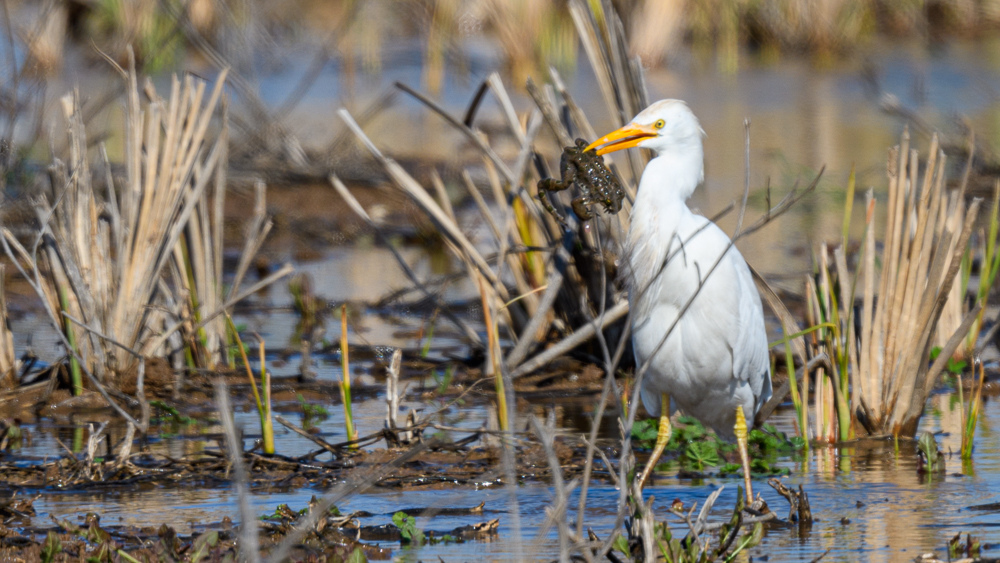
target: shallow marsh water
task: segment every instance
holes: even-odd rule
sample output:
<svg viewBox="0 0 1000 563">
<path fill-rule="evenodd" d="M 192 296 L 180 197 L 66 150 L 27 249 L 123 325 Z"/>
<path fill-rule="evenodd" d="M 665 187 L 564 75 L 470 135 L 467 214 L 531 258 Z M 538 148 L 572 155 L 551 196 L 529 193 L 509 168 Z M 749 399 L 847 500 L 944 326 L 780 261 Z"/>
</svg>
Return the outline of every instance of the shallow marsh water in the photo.
<svg viewBox="0 0 1000 563">
<path fill-rule="evenodd" d="M 728 78 L 681 59 L 675 69 L 648 73 L 650 96 L 688 99 L 706 131 L 707 181 L 693 203 L 710 214 L 739 196 L 743 174 L 743 118 L 752 119 L 752 186 L 761 186 L 770 178 L 777 197 L 798 177 L 805 181 L 825 163 L 828 167 L 819 194 L 776 224 L 739 243 L 758 269 L 796 289 L 809 265 L 809 241 L 837 238 L 841 227 L 842 190 L 852 163 L 859 169 L 859 186 L 882 188 L 886 148 L 897 141 L 902 123 L 880 112 L 862 80 L 860 64 L 819 70 L 799 61 L 750 68 Z M 899 561 L 930 550 L 943 556 L 948 538 L 967 531 L 987 544 L 1000 544 L 1000 512 L 966 510 L 970 506 L 1000 501 L 1000 402 L 991 399 L 984 407 L 971 472 L 966 473 L 957 457 L 949 458 L 946 475 L 930 478 L 918 476 L 915 456 L 896 456 L 891 446 L 873 450 L 859 447 L 812 448 L 803 462 L 783 461 L 792 473 L 785 481 L 805 487 L 818 520 L 808 533 L 772 529 L 749 555 L 777 560 L 810 560 L 831 549 L 825 560 Z M 549 487 L 532 483 L 516 489 L 520 527 L 514 525 L 514 504 L 503 488 L 381 491 L 352 496 L 340 505 L 341 511 L 364 510 L 377 514 L 363 524 L 387 523 L 396 509 L 420 506 L 468 507 L 487 502 L 483 516 L 418 518 L 419 527 L 442 529 L 500 517 L 500 532 L 495 541 L 398 549 L 394 555 L 401 560 L 516 559 L 515 538 L 520 535 L 526 560 L 550 560 L 559 556 L 555 531 L 535 539 L 553 495 Z M 985 41 L 972 44 L 955 43 L 934 52 L 909 46 L 888 46 L 871 56 L 884 88 L 944 127 L 953 113 L 968 114 L 984 141 L 1000 143 L 1000 78 L 994 58 L 981 53 L 996 46 Z M 103 514 L 104 524 L 173 525 L 182 531 L 197 531 L 202 524 L 236 516 L 236 494 L 229 489 L 182 489 L 108 493 L 45 492 L 35 505 L 40 523 L 52 515 L 74 517 L 91 510 Z M 372 301 L 407 284 L 389 253 L 379 248 L 339 247 L 299 266 L 313 277 L 317 294 L 328 300 Z M 395 154 L 455 156 L 455 135 L 408 101 L 374 122 L 370 131 L 377 144 Z M 353 345 L 418 347 L 418 332 L 427 322 L 422 313 L 381 315 L 366 309 L 351 328 Z M 265 337 L 273 348 L 293 347 L 296 316 L 289 310 L 290 296 L 282 287 L 256 298 L 259 310 L 236 319 Z M 675 497 L 687 504 L 701 501 L 718 486 L 727 485 L 718 507 L 732 506 L 738 480 L 711 478 L 696 482 L 662 474 L 647 490 L 663 513 Z M 352 94 L 325 87 L 338 82 L 335 68 L 326 73 L 288 121 L 321 141 L 328 123 L 311 118 L 320 110 L 325 116 Z M 63 454 L 56 440 L 71 443 L 76 426 L 53 426 L 44 421 L 30 426 L 34 442 L 20 452 L 27 463 Z M 958 450 L 958 416 L 945 393 L 934 397 L 923 427 L 951 433 L 937 437 L 945 452 Z M 613 522 L 619 491 L 597 483 L 589 494 L 587 524 L 603 537 Z M 13 323 L 19 351 L 31 336 L 35 349 L 53 359 L 59 354 L 45 320 L 30 315 Z M 444 98 L 452 110 L 462 107 L 481 78 L 494 69 L 485 53 L 467 81 L 449 77 Z M 419 63 L 391 65 L 384 75 L 364 77 L 355 88 L 372 92 L 397 80 L 419 84 Z M 259 514 L 269 513 L 282 502 L 301 509 L 316 490 L 253 494 L 253 505 Z M 572 75 L 571 88 L 592 118 L 604 111 L 587 68 Z M 354 411 L 361 433 L 381 428 L 386 404 L 378 398 L 354 402 Z M 175 453 L 216 446 L 193 436 L 160 436 L 152 447 Z M 340 405 L 329 405 L 330 417 L 319 424 L 321 436 L 334 443 L 344 437 Z M 314 447 L 280 426 L 276 428 L 281 454 L 300 455 Z M 475 428 L 486 418 L 487 408 L 477 405 L 454 411 L 450 424 Z M 443 272 L 422 249 L 407 248 L 403 254 L 421 276 Z M 318 356 L 314 366 L 321 379 L 340 379 L 339 360 Z M 261 90 L 266 101 L 279 101 L 286 75 L 268 77 Z M 243 410 L 236 415 L 251 444 L 256 428 L 256 415 Z M 278 376 L 298 373 L 294 354 L 272 368 Z M 759 480 L 757 487 L 780 514 L 785 503 Z M 435 341 L 435 353 L 462 353 L 456 342 Z M 327 319 L 326 339 L 334 342 L 339 336 L 339 320 Z M 791 428 L 791 413 L 784 409 L 773 420 L 783 431 Z M 360 361 L 353 366 L 366 379 L 373 363 Z M 762 210 L 761 196 L 754 196 L 750 214 Z M 594 126 L 603 132 L 611 123 L 596 117 Z M 456 288 L 451 298 L 467 298 L 468 289 Z M 731 232 L 735 218 L 731 215 L 721 222 Z M 917 145 L 926 147 L 927 139 L 915 134 Z M 413 400 L 404 405 L 432 408 Z M 413 142 L 418 134 L 431 143 Z"/>
<path fill-rule="evenodd" d="M 947 459 L 947 473 L 932 477 L 918 475 L 916 456 L 905 450 L 896 455 L 891 442 L 875 446 L 813 447 L 802 461 L 783 460 L 778 464 L 792 471 L 783 481 L 790 486 L 804 485 L 817 520 L 809 531 L 776 528 L 766 532 L 763 542 L 748 553 L 756 559 L 767 554 L 773 561 L 808 561 L 830 549 L 827 560 L 901 561 L 929 551 L 945 554 L 947 541 L 958 532 L 969 533 L 983 542 L 985 555 L 997 555 L 1000 542 L 1000 510 L 968 510 L 971 506 L 1000 502 L 1000 434 L 992 428 L 1000 421 L 1000 401 L 987 401 L 979 428 L 972 468 L 966 473 L 957 455 Z M 524 559 L 536 561 L 558 558 L 558 540 L 554 530 L 536 538 L 546 519 L 545 509 L 554 501 L 551 488 L 538 483 L 518 486 L 516 499 L 520 528 L 515 528 L 514 505 L 503 486 L 462 487 L 444 490 L 374 490 L 351 496 L 337 505 L 344 513 L 361 510 L 375 514 L 360 520 L 363 525 L 386 524 L 396 510 L 415 507 L 468 508 L 486 502 L 482 515 L 418 517 L 419 528 L 445 530 L 499 517 L 500 533 L 493 540 L 399 548 L 393 555 L 399 560 L 464 559 L 514 560 L 517 556 L 515 538 L 522 538 Z M 47 522 L 49 514 L 72 519 L 89 511 L 100 513 L 104 525 L 157 526 L 166 522 L 182 533 L 195 532 L 228 516 L 238 523 L 236 492 L 225 488 L 155 488 L 136 492 L 46 492 L 35 504 L 37 522 Z M 678 479 L 673 473 L 660 474 L 645 493 L 654 497 L 658 514 L 665 515 L 675 498 L 689 504 L 702 501 L 720 485 L 726 488 L 713 513 L 715 520 L 727 520 L 739 480 L 732 478 Z M 619 491 L 606 483 L 595 482 L 589 492 L 586 525 L 604 538 L 613 526 Z M 304 508 L 316 489 L 252 494 L 253 509 L 260 515 L 272 513 L 278 504 L 287 503 L 294 509 Z M 926 430 L 957 430 L 957 412 L 949 409 L 950 396 L 942 393 L 931 400 L 936 414 L 927 415 L 923 425 Z M 787 511 L 787 504 L 760 479 L 754 485 L 781 516 Z M 958 450 L 956 433 L 937 436 L 944 452 Z M 784 410 L 774 420 L 780 428 L 791 425 L 791 412 Z M 182 446 L 215 449 L 216 445 L 185 439 Z M 295 455 L 295 444 L 280 436 L 283 453 Z M 253 417 L 239 416 L 244 428 L 253 428 Z M 180 438 L 162 438 L 167 451 Z M 335 414 L 323 427 L 336 426 L 340 421 Z M 379 400 L 358 404 L 362 412 L 371 405 Z M 577 506 L 575 494 L 569 506 Z"/>
</svg>

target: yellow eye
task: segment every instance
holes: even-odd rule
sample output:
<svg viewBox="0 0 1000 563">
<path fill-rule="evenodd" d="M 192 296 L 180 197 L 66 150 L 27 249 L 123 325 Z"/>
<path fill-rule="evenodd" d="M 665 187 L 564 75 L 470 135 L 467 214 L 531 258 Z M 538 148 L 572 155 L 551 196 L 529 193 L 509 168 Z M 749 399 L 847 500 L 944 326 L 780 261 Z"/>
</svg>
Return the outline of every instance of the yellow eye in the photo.
<svg viewBox="0 0 1000 563">
<path fill-rule="evenodd" d="M 659 119 L 653 124 L 654 128 L 659 129 L 663 128 L 665 126 L 665 122 L 663 119 Z"/>
</svg>

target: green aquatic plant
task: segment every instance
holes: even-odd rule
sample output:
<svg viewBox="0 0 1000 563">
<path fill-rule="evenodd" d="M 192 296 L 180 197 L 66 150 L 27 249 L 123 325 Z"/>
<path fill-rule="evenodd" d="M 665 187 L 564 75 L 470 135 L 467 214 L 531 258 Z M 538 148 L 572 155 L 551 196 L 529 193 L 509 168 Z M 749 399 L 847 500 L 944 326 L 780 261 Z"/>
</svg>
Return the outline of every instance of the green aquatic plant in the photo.
<svg viewBox="0 0 1000 563">
<path fill-rule="evenodd" d="M 73 396 L 78 396 L 82 394 L 83 389 L 82 374 L 78 359 L 79 352 L 76 341 L 75 331 L 72 324 L 67 321 L 64 325 L 65 336 L 69 347 L 68 353 Z M 60 313 L 66 314 L 70 311 L 69 306 L 66 287 L 59 287 Z"/>
<path fill-rule="evenodd" d="M 917 447 L 920 464 L 918 470 L 921 474 L 931 474 L 940 473 L 945 471 L 945 458 L 938 448 L 938 446 L 933 434 L 925 431 L 921 435 L 917 443 Z"/>
<path fill-rule="evenodd" d="M 310 403 L 305 400 L 301 393 L 297 393 L 296 398 L 299 404 L 303 414 L 302 425 L 304 430 L 308 430 L 314 427 L 317 421 L 324 421 L 329 417 L 330 413 L 323 405 Z"/>
<path fill-rule="evenodd" d="M 723 463 L 723 456 L 732 454 L 735 450 L 735 445 L 720 440 L 714 433 L 709 433 L 697 419 L 687 416 L 680 416 L 674 425 L 672 435 L 664 451 L 679 453 L 680 465 L 701 472 L 708 467 L 719 466 L 719 475 L 733 475 L 741 472 L 741 465 L 734 463 Z M 761 428 L 752 429 L 749 434 L 748 441 L 753 460 L 751 467 L 753 473 L 768 475 L 788 474 L 788 468 L 774 468 L 773 464 L 781 458 L 799 456 L 808 446 L 803 438 L 796 436 L 790 438 L 770 424 L 766 424 Z M 646 449 L 652 448 L 657 436 L 657 420 L 647 419 L 634 422 L 632 433 L 633 443 L 638 447 Z"/>
<path fill-rule="evenodd" d="M 715 466 L 719 464 L 720 460 L 718 448 L 714 443 L 708 442 L 692 442 L 685 450 L 685 458 L 692 463 L 695 469 L 699 471 L 703 470 L 707 466 Z"/>
<path fill-rule="evenodd" d="M 718 561 L 728 562 L 734 560 L 745 550 L 759 544 L 763 536 L 763 526 L 761 522 L 756 522 L 741 535 L 740 531 L 743 526 L 743 511 L 746 507 L 745 498 L 742 487 L 738 487 L 736 503 L 729 521 L 722 525 L 716 540 L 699 536 L 698 524 L 691 524 L 693 536 L 689 534 L 675 536 L 666 522 L 651 522 L 649 528 L 652 532 L 651 542 L 645 542 L 636 534 L 645 527 L 639 525 L 637 520 L 648 516 L 638 515 L 627 528 L 629 536 L 617 535 L 612 543 L 613 548 L 631 559 L 640 555 L 632 549 L 644 544 L 652 543 L 661 558 L 670 563 L 706 563 Z M 706 506 L 711 506 L 721 489 L 706 501 Z M 706 513 L 703 509 L 698 518 L 700 524 Z"/>
<path fill-rule="evenodd" d="M 424 540 L 424 535 L 422 531 L 417 528 L 415 517 L 409 515 L 404 512 L 400 511 L 393 514 L 392 519 L 393 523 L 399 530 L 402 539 L 402 543 L 418 545 L 422 544 Z"/>
<path fill-rule="evenodd" d="M 162 401 L 158 400 L 151 400 L 149 403 L 150 407 L 157 409 L 164 414 L 153 419 L 155 421 L 160 421 L 169 422 L 176 425 L 183 426 L 188 426 L 198 423 L 195 419 L 182 414 L 177 408 Z"/>
<path fill-rule="evenodd" d="M 981 231 L 980 236 L 981 243 L 979 253 L 981 259 L 980 264 L 979 281 L 976 293 L 976 301 L 981 307 L 972 325 L 969 329 L 965 344 L 965 358 L 970 358 L 974 355 L 979 339 L 989 295 L 1000 272 L 1000 250 L 998 250 L 998 235 L 1000 235 L 1000 182 L 996 182 L 994 189 L 994 195 L 989 218 L 985 230 Z M 972 252 L 967 252 L 966 257 L 970 256 Z M 962 279 L 967 280 L 968 275 Z"/>
<path fill-rule="evenodd" d="M 972 456 L 974 438 L 980 415 L 982 403 L 982 393 L 985 380 L 985 373 L 982 361 L 977 358 L 975 363 L 978 368 L 978 378 L 975 378 L 977 369 L 973 369 L 973 377 L 972 394 L 967 403 L 964 399 L 964 387 L 960 378 L 957 382 L 960 404 L 961 402 L 962 425 L 961 456 L 963 460 L 970 460 Z"/>
<path fill-rule="evenodd" d="M 271 401 L 271 383 L 270 372 L 266 369 L 265 354 L 265 344 L 263 339 L 259 339 L 261 386 L 259 390 L 246 353 L 246 349 L 238 333 L 230 315 L 226 312 L 225 317 L 232 335 L 233 340 L 237 343 L 250 387 L 254 398 L 260 421 L 264 452 L 269 455 L 275 453 L 272 410 Z"/>
<path fill-rule="evenodd" d="M 62 550 L 62 545 L 61 541 L 56 533 L 52 531 L 49 531 L 44 542 L 42 544 L 40 552 L 40 556 L 42 563 L 52 563 L 56 557 Z"/>
<path fill-rule="evenodd" d="M 342 376 L 340 387 L 341 396 L 344 410 L 345 422 L 345 428 L 348 441 L 357 440 L 357 432 L 355 427 L 352 413 L 351 384 L 348 337 L 347 310 L 347 305 L 345 303 L 341 305 L 341 333 L 340 344 Z"/>
<path fill-rule="evenodd" d="M 961 539 L 962 533 L 958 532 L 948 543 L 948 552 L 949 560 L 953 561 L 960 560 L 964 558 L 973 559 L 979 559 L 981 550 L 981 543 L 979 539 L 971 536 L 971 534 L 967 534 L 964 543 Z"/>
<path fill-rule="evenodd" d="M 173 65 L 183 49 L 182 35 L 176 32 L 178 24 L 174 12 L 179 14 L 178 8 L 184 4 L 175 0 L 160 2 L 145 0 L 97 0 L 91 3 L 87 24 L 92 35 L 104 44 L 104 49 L 119 57 L 124 57 L 126 50 L 130 47 L 137 53 L 143 67 L 151 71 L 163 70 Z M 169 3 L 171 10 L 166 9 Z"/>
<path fill-rule="evenodd" d="M 438 394 L 445 393 L 449 388 L 454 377 L 455 369 L 456 369 L 454 364 L 449 364 L 442 373 L 437 370 L 432 371 L 432 374 L 437 384 L 436 390 Z"/>
<path fill-rule="evenodd" d="M 961 376 L 968 364 L 968 362 L 962 359 L 958 359 L 953 357 L 947 359 L 947 363 L 945 367 L 945 370 L 950 373 L 957 376 Z M 936 346 L 931 349 L 929 358 L 932 363 L 934 361 L 940 356 L 941 348 L 942 347 Z"/>
</svg>

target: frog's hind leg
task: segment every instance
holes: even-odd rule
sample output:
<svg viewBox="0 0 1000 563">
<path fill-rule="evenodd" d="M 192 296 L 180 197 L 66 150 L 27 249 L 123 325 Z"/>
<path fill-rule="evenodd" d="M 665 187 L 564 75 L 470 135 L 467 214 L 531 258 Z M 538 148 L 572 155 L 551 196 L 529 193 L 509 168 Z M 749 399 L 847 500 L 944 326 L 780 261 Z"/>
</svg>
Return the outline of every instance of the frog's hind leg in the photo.
<svg viewBox="0 0 1000 563">
<path fill-rule="evenodd" d="M 545 210 L 549 213 L 557 220 L 564 230 L 569 230 L 569 227 L 564 216 L 557 210 L 548 197 L 548 193 L 565 189 L 566 185 L 552 178 L 542 179 L 538 184 L 538 198 Z"/>
</svg>

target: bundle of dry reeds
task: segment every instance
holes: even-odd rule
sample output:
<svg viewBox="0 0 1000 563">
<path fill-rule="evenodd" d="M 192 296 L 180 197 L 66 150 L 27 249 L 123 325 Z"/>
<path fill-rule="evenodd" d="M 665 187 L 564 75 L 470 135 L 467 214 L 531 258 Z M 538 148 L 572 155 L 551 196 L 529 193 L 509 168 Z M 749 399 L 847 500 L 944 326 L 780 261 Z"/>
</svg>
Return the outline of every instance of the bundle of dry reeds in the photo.
<svg viewBox="0 0 1000 563">
<path fill-rule="evenodd" d="M 930 366 L 928 361 L 934 330 L 956 278 L 980 204 L 977 198 L 964 210 L 964 187 L 952 198 L 943 193 L 945 158 L 939 151 L 937 137 L 933 136 L 924 173 L 920 174 L 917 150 L 910 148 L 908 133 L 904 132 L 901 145 L 890 151 L 888 169 L 889 189 L 881 274 L 878 279 L 878 301 L 874 300 L 876 279 L 874 231 L 869 229 L 865 242 L 865 257 L 862 276 L 864 299 L 860 320 L 861 332 L 853 399 L 860 412 L 858 419 L 864 429 L 873 434 L 914 435 L 927 398 L 940 372 L 965 335 L 974 316 L 970 314 L 942 349 L 938 359 Z"/>
<path fill-rule="evenodd" d="M 848 439 L 856 433 L 913 437 L 936 378 L 967 333 L 982 304 L 952 322 L 939 324 L 947 303 L 961 302 L 965 294 L 960 268 L 980 202 L 977 198 L 965 209 L 965 185 L 949 194 L 944 192 L 945 156 L 939 151 L 937 136 L 932 138 L 928 160 L 921 171 L 917 150 L 910 148 L 909 133 L 904 131 L 901 144 L 890 150 L 888 165 L 889 188 L 882 252 L 876 253 L 874 216 L 875 199 L 869 191 L 866 209 L 866 225 L 859 272 L 849 272 L 845 255 L 847 227 L 844 242 L 834 252 L 835 271 L 829 268 L 826 247 L 821 248 L 817 280 L 808 279 L 810 322 L 814 327 L 812 350 L 828 354 L 827 368 L 818 370 L 814 398 L 815 438 L 823 440 Z M 807 378 L 803 378 L 800 413 L 801 433 L 806 434 L 803 410 L 808 398 Z M 930 364 L 931 348 L 939 343 L 940 356 Z M 861 309 L 854 308 L 856 293 L 861 295 Z M 848 197 L 853 197 L 853 176 Z M 849 220 L 850 206 L 846 208 L 845 221 Z"/>
<path fill-rule="evenodd" d="M 209 364 L 219 360 L 227 330 L 218 316 L 239 298 L 290 271 L 290 265 L 241 293 L 240 281 L 269 226 L 263 212 L 262 189 L 238 275 L 227 296 L 221 284 L 222 207 L 225 188 L 226 130 L 214 135 L 210 126 L 222 96 L 226 72 L 221 73 L 213 89 L 191 77 L 173 80 L 168 100 L 160 99 L 149 82 L 144 89 L 149 102 L 142 105 L 134 65 L 127 71 L 119 69 L 127 83 L 125 111 L 125 182 L 116 187 L 106 152 L 101 146 L 106 194 L 100 194 L 90 167 L 84 123 L 76 94 L 63 98 L 63 112 L 69 124 L 69 161 L 55 160 L 50 176 L 52 192 L 36 200 L 40 229 L 27 249 L 5 228 L 2 244 L 43 300 L 49 314 L 63 336 L 74 369 L 82 369 L 96 386 L 106 382 L 118 386 L 141 377 L 141 358 L 173 352 L 162 345 L 180 330 L 186 344 L 200 338 Z"/>
</svg>

